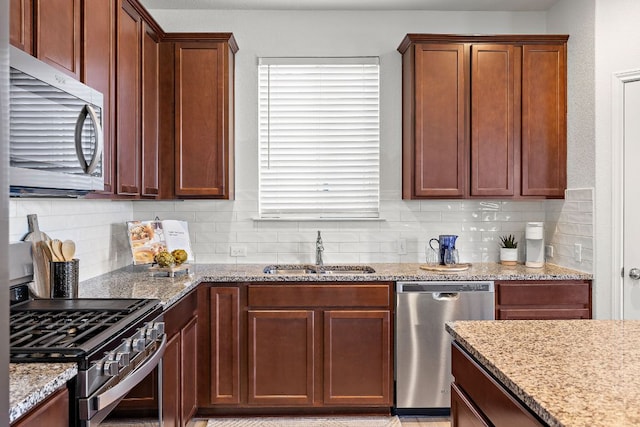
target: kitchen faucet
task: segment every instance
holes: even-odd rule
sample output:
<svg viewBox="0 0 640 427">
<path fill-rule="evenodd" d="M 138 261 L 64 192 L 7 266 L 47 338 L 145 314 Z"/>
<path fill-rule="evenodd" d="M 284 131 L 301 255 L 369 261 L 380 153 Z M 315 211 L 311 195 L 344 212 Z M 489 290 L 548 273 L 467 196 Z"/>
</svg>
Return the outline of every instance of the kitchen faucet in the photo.
<svg viewBox="0 0 640 427">
<path fill-rule="evenodd" d="M 322 256 L 324 249 L 323 243 L 322 240 L 321 233 L 318 229 L 317 235 L 316 246 L 316 259 L 315 264 L 318 266 L 323 266 L 323 261 Z"/>
</svg>

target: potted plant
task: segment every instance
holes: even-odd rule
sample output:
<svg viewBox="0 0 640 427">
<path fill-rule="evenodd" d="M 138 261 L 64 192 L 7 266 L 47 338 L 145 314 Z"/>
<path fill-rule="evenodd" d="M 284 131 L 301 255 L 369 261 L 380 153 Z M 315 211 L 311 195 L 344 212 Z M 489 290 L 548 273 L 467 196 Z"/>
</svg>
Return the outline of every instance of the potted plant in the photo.
<svg viewBox="0 0 640 427">
<path fill-rule="evenodd" d="M 513 235 L 500 236 L 501 243 L 500 252 L 500 261 L 502 265 L 517 265 L 518 255 L 517 245 L 518 243 Z"/>
</svg>

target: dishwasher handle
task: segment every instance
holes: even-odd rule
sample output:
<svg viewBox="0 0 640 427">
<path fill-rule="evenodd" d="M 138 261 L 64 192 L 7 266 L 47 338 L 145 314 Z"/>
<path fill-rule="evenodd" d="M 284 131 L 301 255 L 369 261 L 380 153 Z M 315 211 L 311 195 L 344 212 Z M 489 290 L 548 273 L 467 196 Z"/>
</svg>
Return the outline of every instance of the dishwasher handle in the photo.
<svg viewBox="0 0 640 427">
<path fill-rule="evenodd" d="M 448 293 L 471 292 L 494 292 L 494 281 L 412 281 L 410 282 L 397 282 L 396 287 L 397 293 Z"/>
<path fill-rule="evenodd" d="M 433 299 L 437 301 L 455 301 L 459 299 L 460 297 L 460 293 L 456 292 L 433 292 L 432 295 Z"/>
</svg>

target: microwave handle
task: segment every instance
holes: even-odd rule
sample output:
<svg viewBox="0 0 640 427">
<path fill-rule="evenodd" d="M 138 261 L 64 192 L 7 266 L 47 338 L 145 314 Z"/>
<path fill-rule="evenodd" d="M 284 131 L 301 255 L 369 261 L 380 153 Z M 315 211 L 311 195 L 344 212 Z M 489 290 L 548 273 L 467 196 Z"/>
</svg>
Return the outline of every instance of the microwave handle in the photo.
<svg viewBox="0 0 640 427">
<path fill-rule="evenodd" d="M 76 153 L 81 166 L 86 174 L 91 174 L 96 168 L 103 152 L 103 132 L 93 106 L 85 105 L 78 116 L 75 129 L 75 141 Z M 91 159 L 87 164 L 82 148 L 82 128 L 86 119 L 87 115 L 89 116 L 95 132 L 96 138 L 96 146 Z"/>
</svg>

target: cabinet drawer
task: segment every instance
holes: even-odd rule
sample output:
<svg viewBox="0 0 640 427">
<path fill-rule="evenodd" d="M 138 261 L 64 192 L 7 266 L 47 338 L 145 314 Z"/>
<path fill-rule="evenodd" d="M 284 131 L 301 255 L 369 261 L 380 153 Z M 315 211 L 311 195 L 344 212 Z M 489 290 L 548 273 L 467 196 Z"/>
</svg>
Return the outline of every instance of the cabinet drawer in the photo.
<svg viewBox="0 0 640 427">
<path fill-rule="evenodd" d="M 555 305 L 588 305 L 590 300 L 590 289 L 589 282 L 571 282 L 555 283 L 551 282 L 519 283 L 498 283 L 498 305 Z"/>
<path fill-rule="evenodd" d="M 534 319 L 538 320 L 577 319 L 590 319 L 591 315 L 588 308 L 550 308 L 546 309 L 526 308 L 502 308 L 498 310 L 497 319 L 504 320 L 529 320 Z"/>
<path fill-rule="evenodd" d="M 491 425 L 500 426 L 537 427 L 544 425 L 522 404 L 507 392 L 496 380 L 491 377 L 475 362 L 466 355 L 455 343 L 452 347 L 452 373 L 455 378 L 455 383 L 482 414 L 490 421 Z"/>
<path fill-rule="evenodd" d="M 390 284 L 370 283 L 364 283 L 341 285 L 329 285 L 307 284 L 303 282 L 282 285 L 248 285 L 248 302 L 250 307 L 359 307 L 390 307 Z"/>
</svg>

